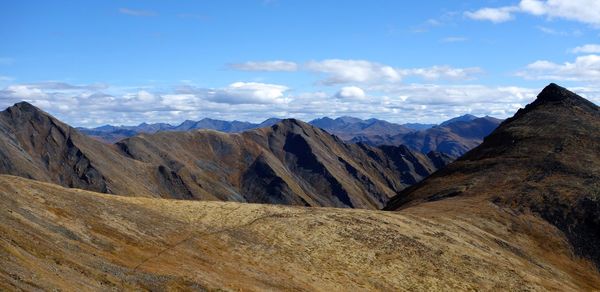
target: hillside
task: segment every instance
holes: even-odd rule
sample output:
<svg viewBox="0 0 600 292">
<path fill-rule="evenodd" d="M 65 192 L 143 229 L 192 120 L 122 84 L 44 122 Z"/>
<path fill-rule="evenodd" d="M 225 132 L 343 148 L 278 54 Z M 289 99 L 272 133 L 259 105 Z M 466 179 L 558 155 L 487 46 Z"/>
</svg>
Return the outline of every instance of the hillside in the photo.
<svg viewBox="0 0 600 292">
<path fill-rule="evenodd" d="M 199 202 L 105 195 L 9 176 L 0 177 L 0 235 L 0 290 L 107 290 L 116 289 L 139 290 L 223 290 L 227 291 L 296 290 L 330 291 L 335 290 L 556 290 L 564 291 L 600 289 L 600 275 L 584 261 L 573 257 L 559 230 L 529 214 L 519 213 L 486 202 L 475 208 L 457 208 L 443 200 L 432 206 L 408 208 L 398 213 L 349 209 L 307 208 L 216 202 Z"/>
<path fill-rule="evenodd" d="M 32 105 L 23 102 L 15 105 L 0 113 L 0 173 L 16 175 L 66 186 L 113 194 L 197 200 L 212 200 L 318 206 L 331 206 L 379 209 L 402 189 L 422 179 L 449 162 L 448 157 L 433 152 L 425 155 L 411 151 L 403 147 L 374 147 L 344 143 L 338 138 L 305 123 L 295 120 L 284 120 L 270 127 L 234 134 L 211 131 L 161 132 L 154 134 L 144 134 L 121 141 L 115 145 L 107 145 L 86 136 Z"/>
<path fill-rule="evenodd" d="M 504 122 L 479 146 L 431 177 L 405 191 L 391 201 L 387 209 L 401 209 L 417 205 L 428 205 L 432 201 L 442 201 L 459 206 L 473 202 L 480 204 L 490 204 L 509 210 L 517 215 L 534 214 L 563 231 L 576 255 L 593 260 L 600 268 L 600 210 L 600 190 L 600 110 L 595 104 L 555 84 L 551 84 L 540 93 L 535 101 Z"/>
</svg>

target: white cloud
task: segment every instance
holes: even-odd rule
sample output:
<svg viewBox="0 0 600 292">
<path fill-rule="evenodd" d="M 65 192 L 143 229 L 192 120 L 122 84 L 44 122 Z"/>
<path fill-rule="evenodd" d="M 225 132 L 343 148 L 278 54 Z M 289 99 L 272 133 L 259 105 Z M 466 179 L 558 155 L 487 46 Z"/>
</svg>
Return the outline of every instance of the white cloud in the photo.
<svg viewBox="0 0 600 292">
<path fill-rule="evenodd" d="M 508 21 L 514 19 L 513 13 L 518 11 L 518 7 L 512 6 L 505 6 L 507 7 L 493 8 L 483 8 L 472 12 L 470 11 L 465 12 L 465 16 L 472 19 L 477 20 L 485 20 L 490 21 L 494 23 L 499 23 Z"/>
<path fill-rule="evenodd" d="M 570 30 L 560 30 L 544 26 L 536 26 L 537 29 L 542 32 L 549 35 L 563 36 L 578 37 L 583 35 L 582 31 L 578 29 Z"/>
<path fill-rule="evenodd" d="M 572 53 L 577 54 L 583 53 L 585 54 L 589 54 L 600 53 L 600 44 L 587 44 L 585 45 L 576 47 L 571 50 Z"/>
<path fill-rule="evenodd" d="M 400 81 L 403 76 L 402 72 L 390 66 L 364 60 L 355 60 L 329 59 L 328 60 L 318 61 L 311 61 L 306 66 L 309 70 L 320 73 L 324 73 L 330 76 L 323 82 L 327 84 L 333 84 L 357 82 L 362 83 L 374 81 L 386 81 L 393 82 Z"/>
<path fill-rule="evenodd" d="M 483 72 L 483 70 L 477 67 L 461 68 L 455 68 L 448 66 L 432 66 L 434 67 L 425 68 L 409 69 L 405 71 L 407 75 L 412 75 L 421 77 L 427 80 L 436 80 L 440 79 L 457 80 L 464 80 L 473 79 L 473 76 Z"/>
<path fill-rule="evenodd" d="M 140 10 L 125 8 L 121 8 L 117 11 L 122 14 L 134 16 L 156 16 L 157 14 L 156 12 L 152 11 L 144 10 Z"/>
<path fill-rule="evenodd" d="M 344 87 L 340 89 L 341 90 L 337 92 L 335 96 L 338 98 L 345 99 L 364 99 L 366 96 L 364 90 L 358 87 L 354 86 L 347 86 L 349 87 Z"/>
<path fill-rule="evenodd" d="M 410 84 L 387 82 L 327 88 L 323 91 L 294 92 L 284 85 L 249 82 L 236 82 L 220 88 L 202 88 L 189 85 L 173 89 L 163 88 L 159 90 L 150 87 L 140 88 L 108 87 L 104 89 L 92 89 L 86 85 L 59 86 L 65 88 L 79 87 L 75 89 L 38 88 L 32 85 L 14 84 L 0 90 L 0 107 L 6 107 L 24 99 L 74 126 L 96 126 L 104 124 L 138 124 L 142 122 L 165 122 L 177 124 L 187 119 L 198 120 L 206 117 L 228 120 L 242 120 L 258 122 L 270 117 L 293 117 L 307 120 L 324 116 L 356 116 L 362 118 L 374 117 L 400 123 L 409 122 L 436 122 L 467 113 L 478 115 L 492 115 L 503 118 L 510 116 L 519 108 L 534 100 L 541 88 L 499 87 L 473 84 L 461 85 Z M 587 87 L 571 88 L 596 102 L 600 102 L 600 87 Z M 545 67 L 554 65 L 540 63 L 539 68 Z"/>
<path fill-rule="evenodd" d="M 565 62 L 560 64 L 545 60 L 539 60 L 527 65 L 525 69 L 517 73 L 517 75 L 526 79 L 545 80 L 582 81 L 600 81 L 600 55 L 590 54 L 592 55 L 577 56 L 574 62 Z"/>
<path fill-rule="evenodd" d="M 284 94 L 289 88 L 282 85 L 253 82 L 235 82 L 223 88 L 212 89 L 198 88 L 187 86 L 181 87 L 176 93 L 186 95 L 190 94 L 199 98 L 217 103 L 230 104 L 275 104 L 288 102 Z"/>
<path fill-rule="evenodd" d="M 230 64 L 229 67 L 237 70 L 244 71 L 268 71 L 272 72 L 279 71 L 285 71 L 290 72 L 298 70 L 298 65 L 293 62 L 278 60 L 274 61 L 252 61 L 241 63 Z"/>
<path fill-rule="evenodd" d="M 545 16 L 549 18 L 560 18 L 584 23 L 596 26 L 600 26 L 600 1 L 594 0 L 521 0 L 518 5 L 493 8 L 482 8 L 478 10 L 465 12 L 465 16 L 477 20 L 485 20 L 497 23 L 508 21 L 514 19 L 514 13 L 524 13 L 537 16 Z"/>
<path fill-rule="evenodd" d="M 435 66 L 423 68 L 411 68 L 407 69 L 401 68 L 396 68 L 388 65 L 362 60 L 353 60 L 329 59 L 321 61 L 311 61 L 306 66 L 307 69 L 314 72 L 325 74 L 326 78 L 321 82 L 328 85 L 351 83 L 394 83 L 402 81 L 403 78 L 412 76 L 423 78 L 429 80 L 448 79 L 450 80 L 473 79 L 473 76 L 482 72 L 480 68 L 475 67 L 465 68 L 455 68 L 448 66 Z"/>
<path fill-rule="evenodd" d="M 43 98 L 47 97 L 46 93 L 44 93 L 41 89 L 33 87 L 30 87 L 26 85 L 11 85 L 6 88 L 6 89 L 2 91 L 4 94 L 8 94 L 13 96 L 17 96 L 23 99 L 34 99 Z"/>
</svg>

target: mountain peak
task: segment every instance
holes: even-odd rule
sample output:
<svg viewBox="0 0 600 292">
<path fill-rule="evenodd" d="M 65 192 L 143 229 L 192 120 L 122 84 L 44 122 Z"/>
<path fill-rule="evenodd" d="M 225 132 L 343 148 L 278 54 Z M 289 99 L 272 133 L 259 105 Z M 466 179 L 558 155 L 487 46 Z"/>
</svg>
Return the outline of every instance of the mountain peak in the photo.
<svg viewBox="0 0 600 292">
<path fill-rule="evenodd" d="M 545 101 L 556 101 L 571 98 L 577 98 L 578 96 L 574 93 L 554 83 L 551 83 L 545 87 L 538 95 L 538 100 Z"/>
<path fill-rule="evenodd" d="M 40 109 L 29 103 L 25 101 L 21 101 L 21 102 L 16 103 L 12 106 L 8 108 L 9 111 L 13 111 L 30 112 L 41 111 Z"/>
<path fill-rule="evenodd" d="M 593 109 L 597 109 L 596 105 L 584 98 L 569 90 L 554 83 L 551 83 L 543 89 L 538 95 L 536 100 L 530 105 L 537 106 L 542 104 L 546 104 L 553 103 L 551 104 L 574 105 L 586 106 Z"/>
</svg>

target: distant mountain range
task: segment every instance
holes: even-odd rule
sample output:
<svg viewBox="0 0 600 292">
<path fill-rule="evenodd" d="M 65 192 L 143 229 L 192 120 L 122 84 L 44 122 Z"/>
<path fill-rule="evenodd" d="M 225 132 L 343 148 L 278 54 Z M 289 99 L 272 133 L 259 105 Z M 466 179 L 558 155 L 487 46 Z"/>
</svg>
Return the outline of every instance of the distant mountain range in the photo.
<svg viewBox="0 0 600 292">
<path fill-rule="evenodd" d="M 454 157 L 458 157 L 479 144 L 485 136 L 498 126 L 501 120 L 490 117 L 479 118 L 468 114 L 445 121 L 439 125 L 414 123 L 398 124 L 372 118 L 366 120 L 345 116 L 334 119 L 327 117 L 312 120 L 308 123 L 337 136 L 346 141 L 371 145 L 405 145 L 426 154 L 431 151 L 438 151 Z M 142 133 L 154 133 L 162 131 L 187 131 L 201 129 L 214 130 L 227 133 L 237 133 L 254 129 L 272 126 L 282 119 L 271 118 L 259 123 L 255 123 L 236 121 L 228 121 L 205 118 L 199 121 L 186 120 L 178 126 L 162 123 L 151 124 L 143 123 L 137 126 L 117 126 L 107 125 L 91 129 L 83 128 L 77 128 L 83 133 L 89 136 L 108 143 L 115 143 L 123 139 Z"/>
<path fill-rule="evenodd" d="M 449 156 L 434 151 L 424 154 L 402 146 L 374 146 L 346 143 L 336 136 L 301 121 L 292 119 L 266 121 L 274 125 L 232 134 L 209 130 L 187 131 L 161 131 L 154 133 L 141 133 L 112 145 L 102 143 L 83 134 L 30 104 L 22 101 L 0 113 L 0 173 L 15 175 L 66 186 L 106 193 L 192 200 L 215 200 L 313 206 L 346 207 L 378 209 L 384 206 L 388 200 L 402 190 L 426 177 L 451 161 Z M 198 122 L 189 122 L 178 126 L 186 130 L 201 125 L 211 125 L 223 129 L 236 130 L 248 125 L 232 128 L 231 124 L 205 120 Z M 140 128 L 149 131 L 168 128 L 169 126 L 141 124 Z M 104 126 L 96 131 L 134 131 L 130 129 Z"/>
<path fill-rule="evenodd" d="M 234 133 L 262 127 L 268 127 L 280 121 L 282 119 L 272 118 L 268 119 L 260 123 L 254 123 L 238 121 L 228 121 L 205 118 L 198 121 L 187 120 L 176 126 L 165 123 L 152 123 L 154 124 L 143 123 L 136 126 L 120 126 L 106 125 L 94 128 L 87 128 L 79 127 L 78 130 L 87 135 L 101 141 L 109 143 L 114 143 L 126 138 L 134 136 L 140 133 L 154 133 L 162 131 L 187 131 L 199 129 L 203 129 L 214 130 L 229 133 Z"/>
<path fill-rule="evenodd" d="M 393 135 L 388 134 L 386 135 L 375 134 L 371 135 L 357 135 L 349 141 L 359 143 L 365 143 L 371 145 L 404 145 L 421 152 L 426 153 L 430 151 L 436 151 L 447 154 L 454 157 L 459 157 L 482 142 L 484 137 L 491 133 L 502 121 L 502 120 L 491 117 L 484 117 L 480 118 L 470 115 L 466 115 L 452 119 L 434 127 L 423 130 L 397 134 Z"/>
</svg>

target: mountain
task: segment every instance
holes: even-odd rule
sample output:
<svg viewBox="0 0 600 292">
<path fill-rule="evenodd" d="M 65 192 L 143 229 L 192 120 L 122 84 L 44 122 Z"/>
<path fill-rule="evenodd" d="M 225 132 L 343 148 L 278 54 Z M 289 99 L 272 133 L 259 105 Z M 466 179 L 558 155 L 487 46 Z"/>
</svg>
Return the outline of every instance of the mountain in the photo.
<svg viewBox="0 0 600 292">
<path fill-rule="evenodd" d="M 360 142 L 372 145 L 406 145 L 412 149 L 426 153 L 433 151 L 441 152 L 454 157 L 458 157 L 480 144 L 485 136 L 490 133 L 500 124 L 501 120 L 490 117 L 476 118 L 467 120 L 474 116 L 466 115 L 443 123 L 439 126 L 435 126 L 429 129 L 394 135 L 355 136 L 350 142 Z"/>
<path fill-rule="evenodd" d="M 166 130 L 177 131 L 186 131 L 198 129 L 208 129 L 215 130 L 223 132 L 239 132 L 250 129 L 256 127 L 256 124 L 251 123 L 247 122 L 233 121 L 232 122 L 205 118 L 199 121 L 191 121 L 187 120 L 178 126 L 173 127 Z"/>
<path fill-rule="evenodd" d="M 205 118 L 199 121 L 187 120 L 176 126 L 165 123 L 152 123 L 154 124 L 143 123 L 136 126 L 118 126 L 106 125 L 95 128 L 76 128 L 81 132 L 100 141 L 111 144 L 126 138 L 134 136 L 140 133 L 155 133 L 161 131 L 187 131 L 199 129 L 209 129 L 223 132 L 232 133 L 263 127 L 271 126 L 282 119 L 270 118 L 258 124 L 248 122 L 234 121 L 227 121 Z"/>
<path fill-rule="evenodd" d="M 316 119 L 309 122 L 309 124 L 318 127 L 343 139 L 344 140 L 350 140 L 356 136 L 388 135 L 393 135 L 412 132 L 412 130 L 404 126 L 377 119 L 372 119 L 364 120 L 352 117 L 341 117 L 334 119 L 323 117 L 325 118 Z"/>
<path fill-rule="evenodd" d="M 409 129 L 417 131 L 424 130 L 431 128 L 437 125 L 438 124 L 431 124 L 413 123 L 406 123 L 401 125 Z"/>
<path fill-rule="evenodd" d="M 535 223 L 515 223 L 514 228 L 521 228 L 525 231 L 544 230 L 555 230 L 556 237 L 570 243 L 570 249 L 577 256 L 590 260 L 600 269 L 600 180 L 600 109 L 594 104 L 570 91 L 555 84 L 549 84 L 538 96 L 536 100 L 505 121 L 478 146 L 444 169 L 418 184 L 404 191 L 388 204 L 387 209 L 395 210 L 417 206 L 444 204 L 453 208 L 479 210 L 494 209 L 513 221 L 531 214 L 540 219 Z"/>
<path fill-rule="evenodd" d="M 304 208 L 281 206 L 114 196 L 72 189 L 12 176 L 0 175 L 0 291 L 43 290 L 87 291 L 91 290 L 148 291 L 384 291 L 454 291 L 458 290 L 539 291 L 597 291 L 600 287 L 600 274 L 583 261 L 572 256 L 566 243 L 551 230 L 528 227 L 522 223 L 537 222 L 526 214 L 520 218 L 534 220 L 507 224 L 498 219 L 512 214 L 496 210 L 479 216 L 477 209 L 409 208 L 399 212 L 330 208 Z"/>
<path fill-rule="evenodd" d="M 405 147 L 375 147 L 359 144 L 346 144 L 338 138 L 298 120 L 284 120 L 270 127 L 232 134 L 208 130 L 181 132 L 162 131 L 154 134 L 139 134 L 110 146 L 88 137 L 28 103 L 21 102 L 0 113 L 0 173 L 15 175 L 66 186 L 106 193 L 195 200 L 213 200 L 317 206 L 358 207 L 375 209 L 383 207 L 386 202 L 404 188 L 422 179 L 446 164 L 450 159 L 444 155 L 433 152 L 426 155 L 412 151 Z"/>
<path fill-rule="evenodd" d="M 228 134 L 214 131 L 172 132 L 162 132 L 151 135 L 140 135 L 123 140 L 116 144 L 123 154 L 133 159 L 153 165 L 161 165 L 177 184 L 181 192 L 185 191 L 193 198 L 315 206 L 325 206 L 371 208 L 379 208 L 400 190 L 419 181 L 447 163 L 450 158 L 433 152 L 427 155 L 412 151 L 405 147 L 376 147 L 344 143 L 340 139 L 306 123 L 288 118 L 268 128 L 261 128 L 237 134 Z"/>
<path fill-rule="evenodd" d="M 453 118 L 452 118 L 439 124 L 439 126 L 445 126 L 451 124 L 455 122 L 467 122 L 472 121 L 476 119 L 478 119 L 478 117 L 470 114 L 466 114 L 461 116 Z"/>
</svg>

